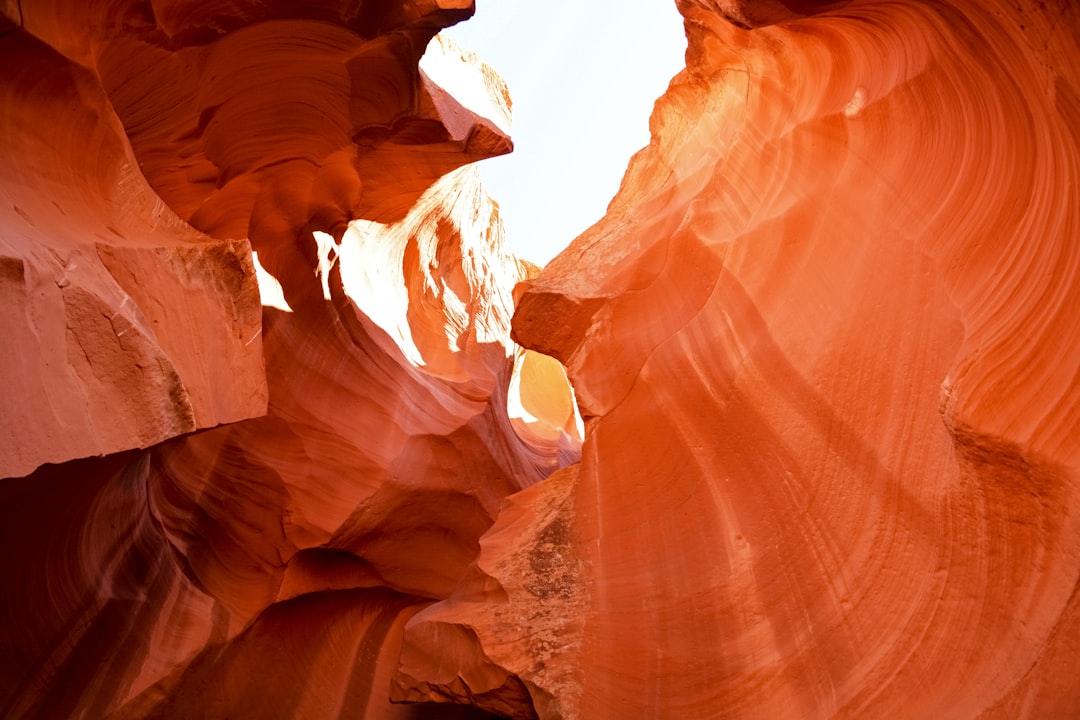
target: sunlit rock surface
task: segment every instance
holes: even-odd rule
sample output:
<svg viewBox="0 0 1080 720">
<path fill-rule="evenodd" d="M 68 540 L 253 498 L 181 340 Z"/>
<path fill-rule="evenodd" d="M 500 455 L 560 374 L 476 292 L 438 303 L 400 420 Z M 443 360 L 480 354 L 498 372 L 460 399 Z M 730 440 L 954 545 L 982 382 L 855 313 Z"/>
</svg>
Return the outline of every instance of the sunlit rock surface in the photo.
<svg viewBox="0 0 1080 720">
<path fill-rule="evenodd" d="M 417 65 L 435 31 L 472 13 L 471 3 L 71 3 L 28 0 L 3 6 L 0 89 L 0 188 L 5 390 L 0 399 L 0 536 L 2 543 L 0 714 L 6 717 L 479 718 L 485 713 L 463 706 L 390 704 L 391 681 L 408 619 L 435 600 L 450 597 L 470 566 L 504 499 L 580 457 L 565 375 L 536 372 L 509 338 L 513 286 L 535 270 L 504 252 L 502 222 L 469 162 L 509 150 L 509 95 L 498 75 L 447 41 L 434 42 L 421 70 Z"/>
<path fill-rule="evenodd" d="M 466 108 L 416 66 L 435 31 L 470 14 L 472 4 L 459 2 L 348 4 L 128 2 L 92 3 L 36 0 L 3 6 L 8 25 L 0 49 L 5 68 L 0 94 L 4 115 L 2 235 L 6 346 L 3 367 L 11 388 L 0 422 L 6 444 L 0 475 L 22 475 L 41 464 L 148 445 L 193 430 L 263 414 L 266 408 L 256 287 L 247 238 L 289 293 L 304 293 L 314 259 L 313 230 L 340 236 L 350 219 L 400 220 L 435 179 L 467 162 L 509 150 L 506 91 L 491 81 L 484 116 Z M 456 51 L 439 43 L 441 57 Z"/>
<path fill-rule="evenodd" d="M 581 465 L 514 497 L 484 539 L 475 569 L 450 599 L 426 609 L 408 622 L 397 691 L 404 698 L 474 699 L 518 717 L 631 718 L 1065 718 L 1080 715 L 1080 496 L 1080 212 L 1077 202 L 1080 113 L 1080 15 L 1074 2 L 684 2 L 689 64 L 655 108 L 652 144 L 635 157 L 606 218 L 579 238 L 524 289 L 513 324 L 519 342 L 564 360 L 587 422 Z M 429 659 L 448 636 L 470 652 Z"/>
<path fill-rule="evenodd" d="M 634 158 L 607 216 L 542 271 L 504 253 L 499 215 L 468 162 L 509 150 L 507 88 L 475 58 L 432 35 L 473 11 L 460 0 L 348 3 L 25 0 L 0 4 L 0 279 L 4 390 L 0 397 L 0 716 L 23 718 L 482 718 L 1068 718 L 1080 715 L 1080 531 L 1075 497 L 1080 466 L 1080 209 L 1080 13 L 1072 3 L 680 1 L 688 36 L 687 67 L 655 107 L 652 143 Z"/>
<path fill-rule="evenodd" d="M 20 30 L 0 36 L 0 60 L 5 68 L 0 79 L 0 279 L 0 368 L 5 382 L 0 401 L 0 476 L 25 475 L 41 464 L 147 446 L 183 433 L 265 413 L 267 397 L 262 358 L 259 295 L 245 234 L 217 240 L 186 225 L 147 185 L 118 120 L 94 75 Z"/>
</svg>

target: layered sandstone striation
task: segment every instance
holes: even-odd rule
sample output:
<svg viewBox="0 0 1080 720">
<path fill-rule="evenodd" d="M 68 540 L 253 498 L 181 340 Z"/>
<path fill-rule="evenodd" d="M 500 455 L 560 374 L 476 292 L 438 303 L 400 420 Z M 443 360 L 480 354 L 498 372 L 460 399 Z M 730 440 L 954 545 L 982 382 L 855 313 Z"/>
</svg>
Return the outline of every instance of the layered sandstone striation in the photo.
<svg viewBox="0 0 1080 720">
<path fill-rule="evenodd" d="M 0 146 L 0 300 L 2 304 L 0 366 L 5 385 L 0 408 L 0 476 L 23 476 L 42 464 L 148 446 L 185 432 L 264 414 L 267 396 L 261 348 L 259 295 L 246 234 L 213 239 L 184 223 L 149 187 L 97 77 L 22 30 L 0 36 L 0 54 L 5 70 L 0 81 L 0 109 L 4 139 Z"/>
<path fill-rule="evenodd" d="M 509 93 L 490 69 L 434 33 L 472 13 L 472 3 L 450 0 L 350 3 L 23 0 L 0 8 L 0 292 L 4 300 L 0 437 L 0 714 L 11 717 L 512 718 L 1065 718 L 1080 714 L 1080 498 L 1080 250 L 1080 12 L 1071 2 L 679 0 L 688 35 L 687 66 L 655 106 L 652 143 L 633 158 L 607 216 L 541 272 L 502 250 L 503 226 L 470 161 L 509 150 Z"/>
<path fill-rule="evenodd" d="M 1080 689 L 1073 671 L 1080 659 L 1080 322 L 1080 213 L 1076 201 L 1080 131 L 1080 13 L 1067 2 L 683 2 L 689 43 L 686 69 L 655 106 L 652 144 L 634 158 L 609 213 L 524 287 L 513 325 L 520 342 L 564 361 L 587 423 L 581 463 L 556 491 L 519 493 L 482 543 L 474 574 L 453 597 L 421 612 L 407 626 L 401 680 L 412 696 L 467 697 L 461 686 L 489 688 L 500 670 L 518 681 L 513 717 L 746 717 L 1065 718 L 1080 713 Z M 424 664 L 424 654 L 450 634 L 466 635 L 473 652 L 456 666 Z"/>
<path fill-rule="evenodd" d="M 548 409 L 523 419 L 520 407 L 567 409 L 566 378 L 521 371 L 524 352 L 509 340 L 513 285 L 535 270 L 504 252 L 498 209 L 480 185 L 471 161 L 509 150 L 509 94 L 497 75 L 448 41 L 429 42 L 438 29 L 472 14 L 471 3 L 160 3 L 71 3 L 39 1 L 6 6 L 0 49 L 7 71 L 1 79 L 4 336 L 0 500 L 4 574 L 0 713 L 7 717 L 368 717 L 372 718 L 483 717 L 475 708 L 390 704 L 390 684 L 407 620 L 433 601 L 451 596 L 505 498 L 578 457 L 572 422 Z M 443 85 L 462 85 L 460 100 Z"/>
<path fill-rule="evenodd" d="M 4 111 L 2 252 L 7 348 L 3 362 L 12 393 L 0 421 L 7 444 L 0 475 L 24 475 L 40 464 L 146 446 L 183 433 L 262 414 L 266 409 L 256 285 L 248 241 L 291 294 L 306 293 L 315 250 L 313 230 L 340 236 L 351 219 L 398 220 L 436 179 L 462 164 L 511 149 L 505 130 L 506 90 L 491 83 L 485 117 L 464 107 L 416 66 L 434 32 L 472 12 L 470 3 L 334 4 L 242 3 L 225 7 L 186 2 L 96 3 L 38 0 L 4 6 L 9 29 L 2 37 L 5 71 L 0 96 Z"/>
</svg>

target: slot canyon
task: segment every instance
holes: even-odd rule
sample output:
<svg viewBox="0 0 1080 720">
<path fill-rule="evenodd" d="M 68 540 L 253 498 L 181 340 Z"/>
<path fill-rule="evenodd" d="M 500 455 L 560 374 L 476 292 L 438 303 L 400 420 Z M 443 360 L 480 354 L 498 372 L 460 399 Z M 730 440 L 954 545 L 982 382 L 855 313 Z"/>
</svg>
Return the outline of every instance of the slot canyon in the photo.
<svg viewBox="0 0 1080 720">
<path fill-rule="evenodd" d="M 681 0 L 687 60 L 647 118 L 652 140 L 632 157 L 606 215 L 542 268 L 509 253 L 498 204 L 483 188 L 476 162 L 513 151 L 511 88 L 477 55 L 438 34 L 484 10 L 469 0 L 0 0 L 0 716 L 5 718 L 526 719 L 913 718 L 1006 720 L 1080 717 L 1080 4 L 1068 0 Z"/>
</svg>

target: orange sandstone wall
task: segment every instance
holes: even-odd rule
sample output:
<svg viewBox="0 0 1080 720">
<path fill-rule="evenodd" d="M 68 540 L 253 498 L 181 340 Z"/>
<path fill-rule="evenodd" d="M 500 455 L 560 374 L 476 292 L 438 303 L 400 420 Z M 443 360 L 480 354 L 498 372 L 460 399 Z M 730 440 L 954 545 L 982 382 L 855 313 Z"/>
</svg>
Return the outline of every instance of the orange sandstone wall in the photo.
<svg viewBox="0 0 1080 720">
<path fill-rule="evenodd" d="M 503 252 L 501 221 L 468 162 L 509 150 L 507 90 L 487 68 L 485 108 L 468 106 L 416 64 L 435 31 L 472 13 L 472 3 L 449 0 L 349 3 L 21 0 L 0 5 L 0 328 L 0 477 L 0 714 L 6 717 L 513 718 L 1068 718 L 1080 714 L 1080 500 L 1080 209 L 1080 13 L 1072 2 L 680 0 L 688 37 L 687 66 L 655 106 L 652 143 L 633 158 L 607 216 L 540 272 Z M 436 45 L 452 61 L 478 62 L 445 42 Z"/>
<path fill-rule="evenodd" d="M 575 241 L 524 289 L 514 321 L 518 341 L 564 360 L 587 422 L 581 464 L 555 497 L 527 490 L 484 539 L 476 568 L 485 578 L 412 619 L 405 644 L 428 649 L 440 627 L 470 627 L 483 658 L 520 676 L 546 717 L 738 717 L 1065 718 L 1079 714 L 1080 566 L 1080 210 L 1076 204 L 1080 131 L 1080 15 L 1074 2 L 940 2 L 741 3 L 681 1 L 689 40 L 686 68 L 655 107 L 652 144 L 634 158 L 606 218 Z M 528 627 L 515 626 L 521 604 L 552 609 Z M 420 676 L 420 660 L 406 653 L 408 677 Z M 558 572 L 539 559 L 558 556 Z"/>
<path fill-rule="evenodd" d="M 213 238 L 184 223 L 149 187 L 115 114 L 92 71 L 71 62 L 22 29 L 0 34 L 0 109 L 3 137 L 0 147 L 0 333 L 0 366 L 5 386 L 0 413 L 0 476 L 24 476 L 41 464 L 147 446 L 180 434 L 265 413 L 267 398 L 261 346 L 259 295 L 246 234 Z"/>
<path fill-rule="evenodd" d="M 4 389 L 0 403 L 0 574 L 0 715 L 7 717 L 482 718 L 476 708 L 390 704 L 390 685 L 407 619 L 457 587 L 503 499 L 578 457 L 579 439 L 564 431 L 565 418 L 514 412 L 546 395 L 539 380 L 520 380 L 523 352 L 509 338 L 513 286 L 532 270 L 506 253 L 498 213 L 468 162 L 509 150 L 509 93 L 497 76 L 448 42 L 435 43 L 429 73 L 417 65 L 435 31 L 472 14 L 472 3 L 75 3 L 28 0 L 5 5 L 0 37 L 0 239 Z M 439 60 L 471 66 L 489 95 L 465 107 L 437 80 Z M 551 390 L 565 408 L 565 378 Z"/>
</svg>

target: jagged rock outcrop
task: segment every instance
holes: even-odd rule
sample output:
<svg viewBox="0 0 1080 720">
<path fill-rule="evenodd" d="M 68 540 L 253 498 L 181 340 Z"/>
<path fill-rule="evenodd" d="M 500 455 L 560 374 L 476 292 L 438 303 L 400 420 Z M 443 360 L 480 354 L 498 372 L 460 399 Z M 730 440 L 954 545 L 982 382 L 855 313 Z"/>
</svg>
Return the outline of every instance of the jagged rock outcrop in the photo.
<svg viewBox="0 0 1080 720">
<path fill-rule="evenodd" d="M 581 463 L 547 492 L 534 487 L 514 497 L 482 543 L 476 567 L 452 598 L 423 610 L 408 623 L 396 693 L 401 697 L 469 700 L 520 718 L 740 717 L 1063 718 L 1080 714 L 1080 603 L 1080 351 L 1077 181 L 1080 152 L 1080 13 L 1068 2 L 682 2 L 689 42 L 686 68 L 655 107 L 652 144 L 635 157 L 608 214 L 523 288 L 513 327 L 520 342 L 564 361 L 587 423 Z M 451 636 L 463 650 L 433 659 L 436 646 Z"/>
</svg>

